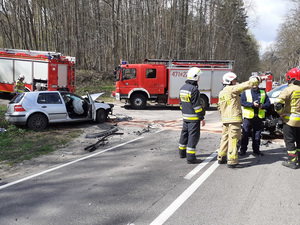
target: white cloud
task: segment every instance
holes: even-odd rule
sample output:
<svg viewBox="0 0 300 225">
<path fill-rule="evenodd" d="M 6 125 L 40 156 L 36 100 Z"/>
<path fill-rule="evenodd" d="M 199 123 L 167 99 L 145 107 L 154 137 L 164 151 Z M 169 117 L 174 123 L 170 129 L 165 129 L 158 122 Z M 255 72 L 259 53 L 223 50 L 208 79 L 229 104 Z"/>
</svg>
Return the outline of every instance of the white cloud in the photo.
<svg viewBox="0 0 300 225">
<path fill-rule="evenodd" d="M 254 35 L 261 47 L 260 52 L 263 53 L 269 45 L 274 43 L 280 24 L 284 22 L 284 16 L 287 12 L 291 5 L 292 4 L 290 0 L 244 0 L 245 3 L 248 10 L 248 19 L 249 29 Z M 250 4 L 252 7 L 248 8 Z"/>
</svg>

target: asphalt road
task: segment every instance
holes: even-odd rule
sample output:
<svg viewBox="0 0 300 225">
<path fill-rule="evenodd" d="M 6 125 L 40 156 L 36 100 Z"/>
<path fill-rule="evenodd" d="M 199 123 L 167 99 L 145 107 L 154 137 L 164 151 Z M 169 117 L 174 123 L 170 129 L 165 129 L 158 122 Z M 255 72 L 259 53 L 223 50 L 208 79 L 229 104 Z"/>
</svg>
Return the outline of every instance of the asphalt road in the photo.
<svg viewBox="0 0 300 225">
<path fill-rule="evenodd" d="M 299 224 L 300 217 L 299 176 L 299 170 L 293 170 L 283 167 L 281 163 L 285 157 L 284 146 L 280 143 L 271 143 L 261 146 L 261 150 L 266 154 L 262 157 L 255 157 L 251 155 L 251 148 L 245 157 L 239 159 L 244 168 L 240 169 L 230 169 L 225 165 L 220 165 L 216 163 L 215 151 L 218 147 L 221 138 L 219 113 L 215 110 L 209 110 L 206 117 L 207 127 L 203 127 L 196 156 L 206 161 L 198 165 L 188 165 L 185 160 L 178 157 L 178 141 L 180 133 L 180 110 L 170 107 L 155 107 L 150 110 L 135 111 L 130 109 L 116 107 L 117 113 L 129 115 L 134 118 L 135 125 L 143 124 L 150 121 L 154 124 L 162 124 L 154 129 L 125 139 L 112 141 L 109 146 L 87 154 L 76 159 L 35 173 L 16 181 L 0 186 L 0 224 L 7 225 L 20 224 L 24 225 L 75 224 L 99 224 L 103 225 L 128 224 L 134 225 L 147 224 L 243 224 L 247 225 L 260 224 Z M 125 121 L 122 126 L 123 131 L 129 126 Z"/>
</svg>

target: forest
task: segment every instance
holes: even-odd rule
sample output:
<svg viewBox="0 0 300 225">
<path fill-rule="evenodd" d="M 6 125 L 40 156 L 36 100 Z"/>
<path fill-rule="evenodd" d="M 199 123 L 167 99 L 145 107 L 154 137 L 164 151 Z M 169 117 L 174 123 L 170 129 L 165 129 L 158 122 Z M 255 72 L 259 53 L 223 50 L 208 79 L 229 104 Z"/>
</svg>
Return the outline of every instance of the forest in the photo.
<svg viewBox="0 0 300 225">
<path fill-rule="evenodd" d="M 289 67 L 298 64 L 300 50 L 292 49 L 294 57 L 288 52 L 289 64 L 284 68 L 278 69 L 280 63 L 285 64 L 282 60 L 282 49 L 286 48 L 287 42 L 299 39 L 295 29 L 294 37 L 281 35 L 277 44 L 267 51 L 261 60 L 259 54 L 259 45 L 249 30 L 245 5 L 242 0 L 0 0 L 0 48 L 6 48 L 51 51 L 60 52 L 64 55 L 76 57 L 76 69 L 87 71 L 94 71 L 108 77 L 113 77 L 113 70 L 120 62 L 120 58 L 131 63 L 141 63 L 144 58 L 169 59 L 194 59 L 235 60 L 234 70 L 242 81 L 248 79 L 252 71 L 267 70 L 274 70 L 280 74 Z M 284 33 L 294 28 L 298 30 L 297 21 L 292 17 L 282 27 L 280 32 Z"/>
</svg>

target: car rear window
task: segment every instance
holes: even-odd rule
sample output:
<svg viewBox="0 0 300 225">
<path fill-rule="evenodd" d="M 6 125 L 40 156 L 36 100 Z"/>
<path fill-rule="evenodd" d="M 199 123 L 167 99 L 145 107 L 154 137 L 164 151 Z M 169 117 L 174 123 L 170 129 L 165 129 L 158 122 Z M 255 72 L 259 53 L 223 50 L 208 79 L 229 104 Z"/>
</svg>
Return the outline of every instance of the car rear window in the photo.
<svg viewBox="0 0 300 225">
<path fill-rule="evenodd" d="M 25 94 L 26 93 L 21 93 L 23 94 L 18 94 L 13 97 L 9 103 L 10 104 L 19 103 L 23 98 Z"/>
<path fill-rule="evenodd" d="M 40 93 L 38 97 L 37 102 L 40 104 L 62 104 L 61 99 L 58 93 Z"/>
</svg>

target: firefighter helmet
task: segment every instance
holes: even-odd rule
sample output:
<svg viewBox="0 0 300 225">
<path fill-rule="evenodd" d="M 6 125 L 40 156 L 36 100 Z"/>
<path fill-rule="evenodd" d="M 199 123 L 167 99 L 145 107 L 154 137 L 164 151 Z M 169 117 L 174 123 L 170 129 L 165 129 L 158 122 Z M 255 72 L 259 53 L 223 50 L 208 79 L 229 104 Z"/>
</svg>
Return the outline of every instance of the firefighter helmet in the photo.
<svg viewBox="0 0 300 225">
<path fill-rule="evenodd" d="M 296 67 L 292 69 L 287 72 L 286 77 L 287 82 L 288 82 L 293 78 L 294 78 L 300 81 L 300 69 L 297 67 Z"/>
<path fill-rule="evenodd" d="M 20 74 L 18 80 L 23 79 L 25 79 L 25 76 L 22 74 Z"/>
<path fill-rule="evenodd" d="M 259 75 L 252 75 L 249 77 L 249 80 L 255 79 L 253 78 L 259 79 Z"/>
<path fill-rule="evenodd" d="M 236 74 L 232 72 L 229 72 L 223 75 L 223 79 L 222 83 L 228 85 L 226 84 L 231 84 L 232 81 L 237 79 L 237 75 Z"/>
<path fill-rule="evenodd" d="M 187 79 L 190 80 L 198 81 L 198 76 L 199 78 L 201 73 L 202 75 L 202 71 L 199 69 L 201 68 L 193 67 L 192 68 L 191 67 L 187 73 Z"/>
</svg>

